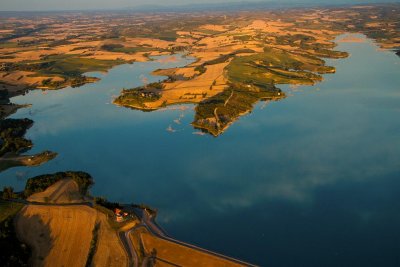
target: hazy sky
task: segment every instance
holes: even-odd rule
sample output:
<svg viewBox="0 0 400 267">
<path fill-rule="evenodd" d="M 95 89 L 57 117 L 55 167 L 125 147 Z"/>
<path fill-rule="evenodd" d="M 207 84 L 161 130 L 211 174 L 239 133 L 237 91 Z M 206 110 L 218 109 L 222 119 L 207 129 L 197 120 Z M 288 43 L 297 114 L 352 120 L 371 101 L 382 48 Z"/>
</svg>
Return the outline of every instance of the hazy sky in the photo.
<svg viewBox="0 0 400 267">
<path fill-rule="evenodd" d="M 195 3 L 210 3 L 249 2 L 263 2 L 281 3 L 284 1 L 268 0 L 236 0 L 232 1 L 228 0 L 206 0 L 202 1 L 184 0 L 0 0 L 0 11 L 18 11 L 33 10 L 37 11 L 58 10 L 75 10 L 98 9 L 118 9 L 128 7 L 132 7 L 144 5 L 189 5 Z M 400 2 L 400 0 L 322 0 L 284 0 L 285 3 L 303 3 L 303 2 L 323 4 L 342 3 L 358 3 L 375 2 L 379 3 L 388 2 Z"/>
</svg>

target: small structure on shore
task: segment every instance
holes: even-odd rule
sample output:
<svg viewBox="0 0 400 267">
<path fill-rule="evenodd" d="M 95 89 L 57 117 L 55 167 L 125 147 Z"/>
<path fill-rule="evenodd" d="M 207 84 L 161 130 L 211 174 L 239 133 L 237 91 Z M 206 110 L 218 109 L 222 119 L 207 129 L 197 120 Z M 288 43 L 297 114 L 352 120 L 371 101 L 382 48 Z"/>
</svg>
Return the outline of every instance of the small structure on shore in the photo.
<svg viewBox="0 0 400 267">
<path fill-rule="evenodd" d="M 114 213 L 116 217 L 116 221 L 118 222 L 122 222 L 126 220 L 125 219 L 129 216 L 129 213 L 125 212 L 124 213 L 121 209 L 115 208 Z"/>
</svg>

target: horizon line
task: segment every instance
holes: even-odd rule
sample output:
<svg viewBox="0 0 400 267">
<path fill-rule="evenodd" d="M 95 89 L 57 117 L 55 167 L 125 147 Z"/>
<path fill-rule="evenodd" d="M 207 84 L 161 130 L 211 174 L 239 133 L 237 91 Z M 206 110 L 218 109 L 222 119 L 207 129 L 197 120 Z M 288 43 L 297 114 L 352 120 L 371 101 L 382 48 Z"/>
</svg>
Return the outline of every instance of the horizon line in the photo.
<svg viewBox="0 0 400 267">
<path fill-rule="evenodd" d="M 230 6 L 230 11 L 235 10 L 239 11 L 244 10 L 251 10 L 255 8 L 260 8 L 261 4 L 263 9 L 271 9 L 309 7 L 321 7 L 344 6 L 376 5 L 400 4 L 400 0 L 394 0 L 386 2 L 370 2 L 348 3 L 318 3 L 306 0 L 306 1 L 295 3 L 291 3 L 284 1 L 277 3 L 269 1 L 253 1 L 249 2 L 243 1 L 237 1 L 229 3 L 225 2 L 197 4 L 180 4 L 162 5 L 164 4 L 156 5 L 136 5 L 127 7 L 113 8 L 102 8 L 62 9 L 36 10 L 0 10 L 0 13 L 46 13 L 69 12 L 161 12 L 167 12 L 176 13 L 199 11 L 211 11 L 206 9 L 219 7 L 220 8 Z M 175 8 L 180 10 L 175 11 L 170 11 Z M 222 10 L 213 10 L 217 12 Z"/>
</svg>

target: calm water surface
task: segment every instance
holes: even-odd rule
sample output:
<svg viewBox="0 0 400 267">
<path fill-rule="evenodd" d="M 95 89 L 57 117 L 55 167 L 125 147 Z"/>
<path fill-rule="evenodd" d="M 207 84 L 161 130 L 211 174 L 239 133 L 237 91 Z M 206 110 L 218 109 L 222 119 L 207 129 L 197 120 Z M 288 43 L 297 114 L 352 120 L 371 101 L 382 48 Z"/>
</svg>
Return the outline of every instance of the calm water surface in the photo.
<svg viewBox="0 0 400 267">
<path fill-rule="evenodd" d="M 12 185 L 18 189 L 24 188 L 25 178 L 40 174 L 68 170 L 84 170 L 94 175 L 96 184 L 92 190 L 93 195 L 105 196 L 113 201 L 146 203 L 159 209 L 158 220 L 171 236 L 263 266 L 400 266 L 400 59 L 390 52 L 378 51 L 374 44 L 368 41 L 364 43 L 341 43 L 337 49 L 352 54 L 348 59 L 328 60 L 329 64 L 337 68 L 337 74 L 325 76 L 325 81 L 315 86 L 294 88 L 280 86 L 291 96 L 279 102 L 257 104 L 253 112 L 232 125 L 225 134 L 217 138 L 194 134 L 195 130 L 189 124 L 194 117 L 193 106 L 149 113 L 120 108 L 110 104 L 112 97 L 120 92 L 121 87 L 139 86 L 145 76 L 153 82 L 161 78 L 147 74 L 154 69 L 186 65 L 191 60 L 179 58 L 177 62 L 162 63 L 157 61 L 116 67 L 107 74 L 98 74 L 102 79 L 99 83 L 42 94 L 39 90 L 13 99 L 16 103 L 33 103 L 32 108 L 19 110 L 12 118 L 28 117 L 36 122 L 27 135 L 36 145 L 29 153 L 51 150 L 60 153 L 56 159 L 40 167 L 11 169 L 1 174 L 0 185 Z M 176 132 L 167 131 L 170 125 Z"/>
</svg>

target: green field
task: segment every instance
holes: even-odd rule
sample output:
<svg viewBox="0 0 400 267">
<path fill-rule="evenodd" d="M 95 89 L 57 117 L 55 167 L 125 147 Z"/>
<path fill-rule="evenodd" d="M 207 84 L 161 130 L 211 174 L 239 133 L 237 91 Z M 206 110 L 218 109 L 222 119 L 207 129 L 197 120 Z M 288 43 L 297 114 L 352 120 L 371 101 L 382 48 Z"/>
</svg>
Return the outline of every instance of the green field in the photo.
<svg viewBox="0 0 400 267">
<path fill-rule="evenodd" d="M 18 47 L 18 43 L 16 42 L 3 42 L 5 43 L 0 43 L 0 48 L 14 48 Z"/>
<path fill-rule="evenodd" d="M 148 52 L 156 50 L 155 48 L 144 46 L 131 47 L 127 47 L 121 44 L 106 44 L 102 46 L 101 49 L 110 52 L 117 52 L 129 54 L 134 54 L 140 52 Z M 156 49 L 159 50 L 163 50 L 161 49 Z"/>
<path fill-rule="evenodd" d="M 50 55 L 38 60 L 26 61 L 20 62 L 7 66 L 7 71 L 31 71 L 36 73 L 30 76 L 43 76 L 54 77 L 56 76 L 64 78 L 65 81 L 52 81 L 52 77 L 43 81 L 41 85 L 42 86 L 48 89 L 57 89 L 69 86 L 75 87 L 80 86 L 86 83 L 97 81 L 99 79 L 84 76 L 84 74 L 88 72 L 107 71 L 117 65 L 123 64 L 128 62 L 124 60 L 102 60 L 87 58 L 81 58 L 74 55 L 65 55 Z"/>
<path fill-rule="evenodd" d="M 49 56 L 38 62 L 30 62 L 24 63 L 30 66 L 38 66 L 39 73 L 43 75 L 59 75 L 65 77 L 75 76 L 79 76 L 87 72 L 104 71 L 108 70 L 114 66 L 125 63 L 125 60 L 102 60 L 86 58 L 81 58 L 71 55 L 53 55 Z"/>
<path fill-rule="evenodd" d="M 144 110 L 147 109 L 145 103 L 152 102 L 159 100 L 161 97 L 160 93 L 157 93 L 157 91 L 160 91 L 163 87 L 162 83 L 154 82 L 156 83 L 151 83 L 144 87 L 139 87 L 131 89 L 125 89 L 121 92 L 120 96 L 115 99 L 114 103 L 119 105 L 126 106 L 139 109 L 143 108 Z"/>
<path fill-rule="evenodd" d="M 228 78 L 231 82 L 269 84 L 313 84 L 318 81 L 323 80 L 319 73 L 328 73 L 333 72 L 334 68 L 325 66 L 325 62 L 321 59 L 309 55 L 292 53 L 274 48 L 265 48 L 263 53 L 258 53 L 253 55 L 240 57 L 235 57 L 227 67 Z"/>
<path fill-rule="evenodd" d="M 0 201 L 0 223 L 4 222 L 7 218 L 15 216 L 22 208 L 23 206 L 23 204 L 19 203 L 8 202 L 1 200 Z"/>
<path fill-rule="evenodd" d="M 236 120 L 242 115 L 251 111 L 254 104 L 261 100 L 267 100 L 284 98 L 285 96 L 283 92 L 273 86 L 268 86 L 252 85 L 249 87 L 242 85 L 231 85 L 229 88 L 211 98 L 199 103 L 195 110 L 195 118 L 192 124 L 195 127 L 216 136 L 222 133 L 227 126 Z"/>
</svg>

